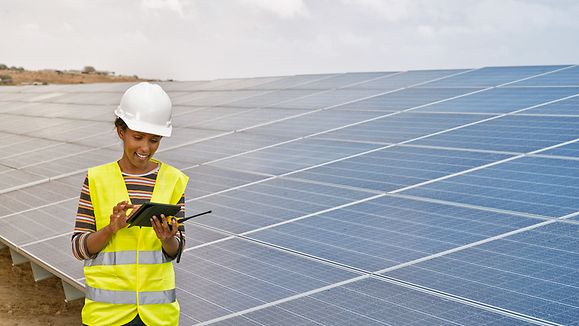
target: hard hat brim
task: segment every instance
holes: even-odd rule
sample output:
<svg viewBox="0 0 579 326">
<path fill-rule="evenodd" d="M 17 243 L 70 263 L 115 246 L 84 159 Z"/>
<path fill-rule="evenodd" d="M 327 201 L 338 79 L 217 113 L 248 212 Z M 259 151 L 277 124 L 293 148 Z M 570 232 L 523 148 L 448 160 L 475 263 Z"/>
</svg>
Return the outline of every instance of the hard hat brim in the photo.
<svg viewBox="0 0 579 326">
<path fill-rule="evenodd" d="M 125 119 L 119 110 L 115 110 L 115 115 L 123 120 L 127 124 L 128 128 L 134 131 L 142 132 L 160 136 L 165 137 L 170 137 L 172 133 L 172 126 L 165 127 L 154 124 L 149 123 L 142 121 L 138 121 L 129 119 Z"/>
</svg>

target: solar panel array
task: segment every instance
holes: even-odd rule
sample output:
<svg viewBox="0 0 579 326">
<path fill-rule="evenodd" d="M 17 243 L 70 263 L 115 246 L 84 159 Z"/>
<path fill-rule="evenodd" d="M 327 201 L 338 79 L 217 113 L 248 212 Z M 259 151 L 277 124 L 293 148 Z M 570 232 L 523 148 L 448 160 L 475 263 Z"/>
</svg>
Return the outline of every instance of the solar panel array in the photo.
<svg viewBox="0 0 579 326">
<path fill-rule="evenodd" d="M 579 66 L 568 65 L 370 73 L 356 73 L 162 83 L 174 101 L 174 137 L 164 139 L 156 157 L 179 168 L 192 177 L 185 196 L 189 214 L 212 208 L 213 212 L 187 224 L 188 245 L 180 264 L 175 264 L 182 324 L 253 325 L 426 325 L 451 324 L 468 325 L 579 325 Z M 0 240 L 80 290 L 84 285 L 81 264 L 70 255 L 70 240 L 81 184 L 88 167 L 119 159 L 122 150 L 112 130 L 113 111 L 128 84 L 95 84 L 9 87 L 0 88 Z"/>
</svg>

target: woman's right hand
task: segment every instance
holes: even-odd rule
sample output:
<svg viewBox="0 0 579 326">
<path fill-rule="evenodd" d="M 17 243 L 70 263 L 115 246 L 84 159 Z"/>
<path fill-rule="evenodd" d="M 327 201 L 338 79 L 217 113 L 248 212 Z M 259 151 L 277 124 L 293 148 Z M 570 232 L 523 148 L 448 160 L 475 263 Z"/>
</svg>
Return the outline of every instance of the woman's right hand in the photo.
<svg viewBox="0 0 579 326">
<path fill-rule="evenodd" d="M 126 201 L 121 201 L 117 205 L 113 207 L 113 212 L 110 216 L 109 226 L 113 234 L 119 230 L 127 226 L 127 218 L 126 211 L 135 207 L 136 206 L 131 204 Z"/>
</svg>

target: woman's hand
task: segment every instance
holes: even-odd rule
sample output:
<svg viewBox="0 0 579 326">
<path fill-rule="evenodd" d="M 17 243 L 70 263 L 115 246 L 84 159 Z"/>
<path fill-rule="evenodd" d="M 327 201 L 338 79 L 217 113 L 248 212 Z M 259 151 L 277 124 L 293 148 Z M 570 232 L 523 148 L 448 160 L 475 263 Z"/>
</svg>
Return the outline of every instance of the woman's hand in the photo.
<svg viewBox="0 0 579 326">
<path fill-rule="evenodd" d="M 151 219 L 151 223 L 154 230 L 156 234 L 159 239 L 164 244 L 169 240 L 173 239 L 176 236 L 178 227 L 176 220 L 177 219 L 171 216 L 170 221 L 171 228 L 169 228 L 169 223 L 164 215 L 162 213 L 160 218 L 155 216 Z"/>
<path fill-rule="evenodd" d="M 113 234 L 119 230 L 127 226 L 127 220 L 128 218 L 126 214 L 126 210 L 135 208 L 135 205 L 130 204 L 126 201 L 121 201 L 117 205 L 113 207 L 113 212 L 110 217 L 109 227 Z"/>
</svg>

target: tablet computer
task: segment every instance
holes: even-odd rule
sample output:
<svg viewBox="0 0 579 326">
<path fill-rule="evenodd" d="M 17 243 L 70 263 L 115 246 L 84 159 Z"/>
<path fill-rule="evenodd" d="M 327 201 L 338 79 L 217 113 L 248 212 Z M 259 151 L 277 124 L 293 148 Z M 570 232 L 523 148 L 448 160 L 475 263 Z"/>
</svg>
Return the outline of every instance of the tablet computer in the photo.
<svg viewBox="0 0 579 326">
<path fill-rule="evenodd" d="M 178 205 L 149 202 L 141 205 L 138 209 L 133 211 L 127 221 L 129 227 L 136 226 L 145 226 L 150 227 L 152 226 L 150 220 L 153 216 L 161 217 L 161 213 L 165 215 L 165 217 L 174 216 L 181 210 L 181 206 Z"/>
</svg>

